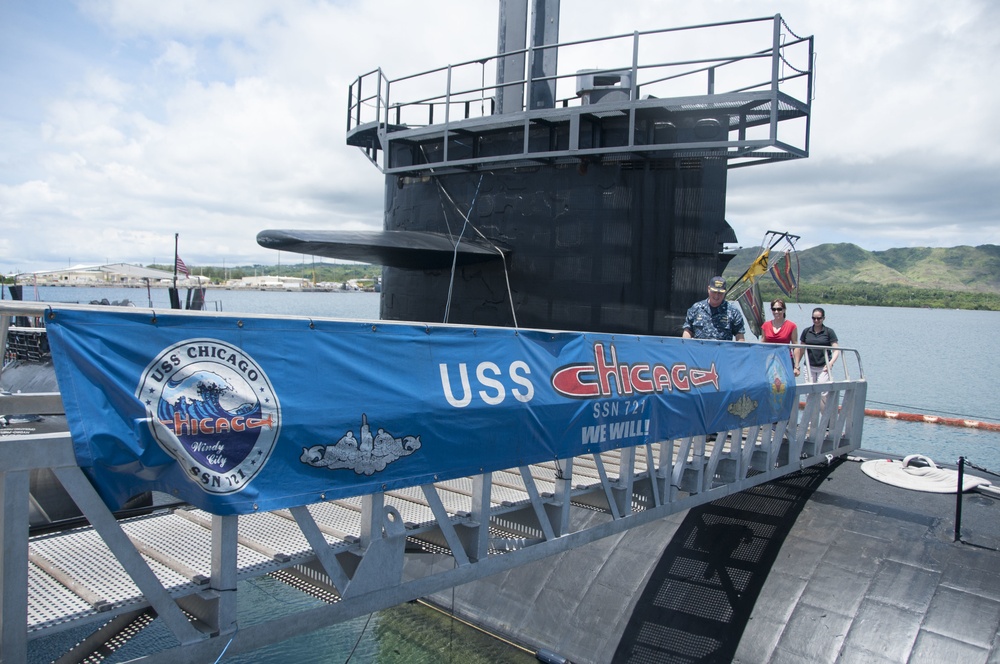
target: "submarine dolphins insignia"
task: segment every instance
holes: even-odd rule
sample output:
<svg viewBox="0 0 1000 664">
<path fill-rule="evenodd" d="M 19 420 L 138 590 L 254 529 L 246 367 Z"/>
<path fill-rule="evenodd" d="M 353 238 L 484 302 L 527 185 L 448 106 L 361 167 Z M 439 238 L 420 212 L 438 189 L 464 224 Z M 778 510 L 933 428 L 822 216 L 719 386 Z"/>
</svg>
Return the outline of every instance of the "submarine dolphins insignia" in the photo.
<svg viewBox="0 0 1000 664">
<path fill-rule="evenodd" d="M 410 455 L 421 447 L 420 436 L 407 436 L 397 439 L 380 427 L 373 437 L 366 414 L 362 414 L 362 424 L 360 432 L 360 439 L 354 437 L 354 432 L 349 430 L 333 445 L 318 445 L 303 449 L 300 459 L 302 463 L 317 467 L 325 467 L 331 469 L 352 469 L 356 473 L 370 476 L 376 472 L 384 470 L 386 466 L 402 457 Z"/>
<path fill-rule="evenodd" d="M 757 408 L 758 402 L 750 398 L 745 394 L 736 401 L 732 403 L 727 407 L 727 411 L 731 414 L 742 419 L 744 419 Z"/>
</svg>

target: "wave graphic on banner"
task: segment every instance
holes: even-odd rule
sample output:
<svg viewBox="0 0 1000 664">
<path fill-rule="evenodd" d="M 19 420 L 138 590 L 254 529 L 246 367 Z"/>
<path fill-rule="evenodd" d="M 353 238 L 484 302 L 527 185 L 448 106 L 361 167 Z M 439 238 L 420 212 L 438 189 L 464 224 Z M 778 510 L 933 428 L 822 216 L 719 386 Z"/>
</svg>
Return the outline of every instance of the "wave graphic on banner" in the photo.
<svg viewBox="0 0 1000 664">
<path fill-rule="evenodd" d="M 187 376 L 168 381 L 157 407 L 157 416 L 164 427 L 170 429 L 195 459 L 206 465 L 210 465 L 220 472 L 229 472 L 252 450 L 256 442 L 258 428 L 269 424 L 256 400 L 248 401 L 220 376 L 209 371 L 199 371 Z M 224 445 L 205 437 L 227 433 Z M 223 406 L 223 401 L 232 402 L 230 406 Z"/>
</svg>

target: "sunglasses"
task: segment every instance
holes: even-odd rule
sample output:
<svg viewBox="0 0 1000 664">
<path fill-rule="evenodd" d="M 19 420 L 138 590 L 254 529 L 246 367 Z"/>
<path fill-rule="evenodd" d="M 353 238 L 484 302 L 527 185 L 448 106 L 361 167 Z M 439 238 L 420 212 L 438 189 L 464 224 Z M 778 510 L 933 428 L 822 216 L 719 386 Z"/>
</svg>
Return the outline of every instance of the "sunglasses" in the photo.
<svg viewBox="0 0 1000 664">
<path fill-rule="evenodd" d="M 774 311 L 782 311 L 786 310 L 784 308 L 776 307 L 772 307 L 771 310 Z"/>
<path fill-rule="evenodd" d="M 821 316 L 814 316 L 813 315 L 812 320 L 823 320 L 823 317 Z"/>
</svg>

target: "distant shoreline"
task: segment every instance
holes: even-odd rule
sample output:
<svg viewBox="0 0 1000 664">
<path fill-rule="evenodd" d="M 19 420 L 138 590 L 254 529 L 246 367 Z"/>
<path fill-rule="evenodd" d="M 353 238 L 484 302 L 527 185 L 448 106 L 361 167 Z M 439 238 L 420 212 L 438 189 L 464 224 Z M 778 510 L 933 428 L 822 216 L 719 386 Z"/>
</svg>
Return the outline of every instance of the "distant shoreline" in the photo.
<svg viewBox="0 0 1000 664">
<path fill-rule="evenodd" d="M 209 290 L 286 292 L 325 292 L 338 293 L 377 292 L 373 290 L 312 287 L 263 287 L 241 286 L 229 286 L 222 284 L 189 284 L 178 282 L 177 288 L 205 288 Z M 143 290 L 147 289 L 160 290 L 172 288 L 172 285 L 154 284 L 144 285 L 96 283 L 89 284 L 83 283 L 41 283 L 37 284 L 20 284 L 25 290 L 37 287 L 74 289 L 81 288 L 88 288 L 93 289 L 98 288 Z"/>
</svg>

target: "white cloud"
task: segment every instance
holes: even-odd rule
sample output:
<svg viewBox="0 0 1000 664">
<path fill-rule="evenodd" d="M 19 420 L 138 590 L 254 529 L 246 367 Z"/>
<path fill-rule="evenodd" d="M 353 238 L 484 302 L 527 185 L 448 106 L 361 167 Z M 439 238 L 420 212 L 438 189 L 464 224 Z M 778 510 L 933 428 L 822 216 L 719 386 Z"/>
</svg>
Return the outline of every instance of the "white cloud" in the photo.
<svg viewBox="0 0 1000 664">
<path fill-rule="evenodd" d="M 170 40 L 165 46 L 161 55 L 153 63 L 154 67 L 163 67 L 168 68 L 180 73 L 193 71 L 197 63 L 197 53 L 195 49 L 174 40 Z"/>
<path fill-rule="evenodd" d="M 274 263 L 277 255 L 256 245 L 256 232 L 266 228 L 376 228 L 382 224 L 383 178 L 361 153 L 345 144 L 347 89 L 356 76 L 381 66 L 393 78 L 496 52 L 497 0 L 427 3 L 402 0 L 286 3 L 278 0 L 219 1 L 84 0 L 80 15 L 64 14 L 54 21 L 22 16 L 22 40 L 50 58 L 29 57 L 8 66 L 27 73 L 18 82 L 27 93 L 0 101 L 0 136 L 18 155 L 0 153 L 0 221 L 5 229 L 0 268 L 41 269 L 73 261 L 163 262 L 173 250 L 173 233 L 181 233 L 181 253 L 189 264 Z M 780 11 L 797 35 L 816 35 L 818 73 L 810 159 L 731 171 L 727 217 L 748 245 L 776 226 L 802 235 L 805 247 L 828 241 L 853 242 L 870 249 L 919 244 L 1000 243 L 999 202 L 990 175 L 996 168 L 997 150 L 990 124 L 1000 104 L 994 81 L 1000 80 L 1000 6 L 985 0 L 957 0 L 944 9 L 929 0 L 802 2 L 787 7 L 769 0 L 629 3 L 611 7 L 597 0 L 563 0 L 560 27 L 563 40 L 756 16 L 766 17 Z M 578 53 L 580 67 L 605 66 L 601 50 Z"/>
</svg>

